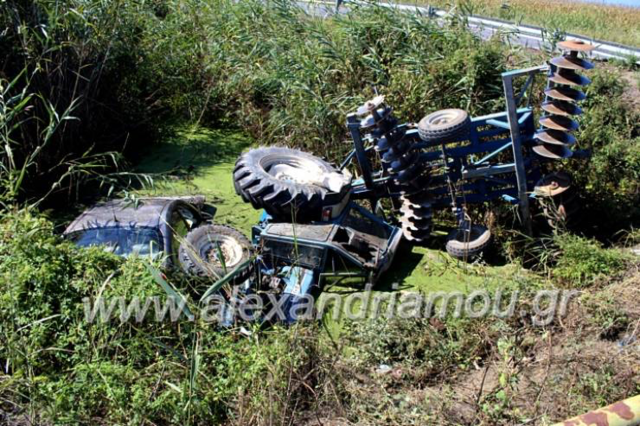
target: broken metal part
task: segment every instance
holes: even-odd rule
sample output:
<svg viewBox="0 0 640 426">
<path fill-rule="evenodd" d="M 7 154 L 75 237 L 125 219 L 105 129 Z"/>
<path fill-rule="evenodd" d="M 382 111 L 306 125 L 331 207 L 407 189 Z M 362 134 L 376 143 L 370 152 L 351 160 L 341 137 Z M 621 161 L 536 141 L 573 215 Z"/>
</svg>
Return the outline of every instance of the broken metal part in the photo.
<svg viewBox="0 0 640 426">
<path fill-rule="evenodd" d="M 559 68 L 574 70 L 579 70 L 583 71 L 592 69 L 594 66 L 592 63 L 580 58 L 571 56 L 561 56 L 550 59 L 550 63 Z"/>
<path fill-rule="evenodd" d="M 564 116 L 577 115 L 582 114 L 582 110 L 572 102 L 555 100 L 550 102 L 546 102 L 541 105 L 542 109 L 548 113 L 553 114 Z"/>
<path fill-rule="evenodd" d="M 544 116 L 539 119 L 539 123 L 543 126 L 550 129 L 558 130 L 562 131 L 569 132 L 577 130 L 579 126 L 577 122 L 566 117 L 560 116 Z"/>
<path fill-rule="evenodd" d="M 557 130 L 550 129 L 538 132 L 533 137 L 545 143 L 557 145 L 561 145 L 568 146 L 573 145 L 576 141 L 575 137 L 568 133 Z"/>
<path fill-rule="evenodd" d="M 573 152 L 564 146 L 560 145 L 544 144 L 533 147 L 533 151 L 538 155 L 546 158 L 555 159 L 563 159 L 570 158 L 573 154 Z"/>
<path fill-rule="evenodd" d="M 548 79 L 557 84 L 573 86 L 584 86 L 589 85 L 591 81 L 587 78 L 578 74 L 573 70 L 559 69 Z"/>
<path fill-rule="evenodd" d="M 550 98 L 565 101 L 573 101 L 575 102 L 583 100 L 587 97 L 584 92 L 574 89 L 566 87 L 556 87 L 545 90 L 545 95 Z"/>
<path fill-rule="evenodd" d="M 554 197 L 565 192 L 571 187 L 572 181 L 571 177 L 567 172 L 560 171 L 545 176 L 537 182 L 534 191 L 537 196 L 550 197 Z"/>
<path fill-rule="evenodd" d="M 569 51 L 582 52 L 588 52 L 594 50 L 597 46 L 590 44 L 588 44 L 581 40 L 565 40 L 557 44 L 561 49 Z"/>
</svg>

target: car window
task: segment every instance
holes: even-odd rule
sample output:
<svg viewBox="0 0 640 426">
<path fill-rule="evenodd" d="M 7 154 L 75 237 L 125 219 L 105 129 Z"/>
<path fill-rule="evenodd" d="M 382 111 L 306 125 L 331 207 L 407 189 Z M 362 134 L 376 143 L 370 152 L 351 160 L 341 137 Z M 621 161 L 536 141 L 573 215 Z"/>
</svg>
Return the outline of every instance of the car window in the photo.
<svg viewBox="0 0 640 426">
<path fill-rule="evenodd" d="M 76 232 L 70 235 L 70 240 L 80 247 L 101 246 L 106 250 L 118 255 L 125 257 L 135 254 L 142 256 L 149 256 L 154 259 L 159 253 L 161 249 L 161 239 L 159 234 L 155 229 L 147 228 L 138 228 L 109 227 L 105 228 L 94 228 Z"/>
</svg>

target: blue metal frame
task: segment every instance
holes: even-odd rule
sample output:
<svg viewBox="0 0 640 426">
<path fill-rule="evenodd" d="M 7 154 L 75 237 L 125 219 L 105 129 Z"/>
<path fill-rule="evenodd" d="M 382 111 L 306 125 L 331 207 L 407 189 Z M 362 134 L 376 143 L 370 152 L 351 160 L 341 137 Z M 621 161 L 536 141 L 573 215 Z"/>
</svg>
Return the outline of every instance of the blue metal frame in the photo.
<svg viewBox="0 0 640 426">
<path fill-rule="evenodd" d="M 542 159 L 534 154 L 530 148 L 535 145 L 534 136 L 536 129 L 533 110 L 529 105 L 531 97 L 526 95 L 532 87 L 536 75 L 547 72 L 549 68 L 545 65 L 526 69 L 511 71 L 502 74 L 507 110 L 498 113 L 472 118 L 469 134 L 463 139 L 448 142 L 443 145 L 439 142 L 424 142 L 419 137 L 418 130 L 404 123 L 398 126 L 406 130 L 404 139 L 412 142 L 416 149 L 422 150 L 420 161 L 428 167 L 433 166 L 437 171 L 433 172 L 429 190 L 433 207 L 440 208 L 471 203 L 480 203 L 500 198 L 514 204 L 519 204 L 523 221 L 526 227 L 530 228 L 529 195 L 541 175 L 538 165 Z M 375 138 L 369 135 L 363 138 L 359 118 L 354 114 L 347 115 L 347 124 L 355 147 L 342 163 L 341 169 L 345 168 L 356 158 L 362 177 L 353 184 L 352 199 L 369 199 L 374 203 L 379 199 L 385 197 L 395 198 L 400 196 L 400 188 L 395 184 L 384 166 L 374 172 L 369 154 L 373 149 Z M 528 78 L 518 94 L 514 93 L 513 80 L 524 76 Z M 456 188 L 456 199 L 452 200 L 448 185 L 450 181 Z M 525 98 L 525 107 L 517 108 Z"/>
</svg>

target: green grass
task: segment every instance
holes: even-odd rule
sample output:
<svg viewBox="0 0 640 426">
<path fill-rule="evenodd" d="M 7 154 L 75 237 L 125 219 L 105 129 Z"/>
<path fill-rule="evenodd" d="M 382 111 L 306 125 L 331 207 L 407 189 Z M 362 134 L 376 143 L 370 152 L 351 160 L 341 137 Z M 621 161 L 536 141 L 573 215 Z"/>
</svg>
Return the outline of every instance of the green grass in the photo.
<svg viewBox="0 0 640 426">
<path fill-rule="evenodd" d="M 519 23 L 535 25 L 550 30 L 558 30 L 586 36 L 600 40 L 615 42 L 631 46 L 640 46 L 640 8 L 597 4 L 578 1 L 564 0 L 559 1 L 549 0 L 420 0 L 416 1 L 402 1 L 401 3 L 427 4 L 447 10 L 455 6 L 457 11 L 488 17 L 494 17 Z"/>
</svg>

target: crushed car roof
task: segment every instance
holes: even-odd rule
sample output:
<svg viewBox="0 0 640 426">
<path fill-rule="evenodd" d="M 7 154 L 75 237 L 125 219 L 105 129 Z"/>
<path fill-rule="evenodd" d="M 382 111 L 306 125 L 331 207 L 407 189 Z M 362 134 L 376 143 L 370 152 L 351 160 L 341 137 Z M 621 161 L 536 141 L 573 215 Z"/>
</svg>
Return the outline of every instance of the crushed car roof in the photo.
<svg viewBox="0 0 640 426">
<path fill-rule="evenodd" d="M 151 197 L 136 200 L 120 199 L 98 203 L 78 216 L 64 231 L 65 235 L 74 232 L 93 228 L 116 227 L 143 227 L 158 228 L 163 220 L 163 214 L 170 205 L 180 201 L 195 205 L 204 203 L 204 197 Z"/>
</svg>

